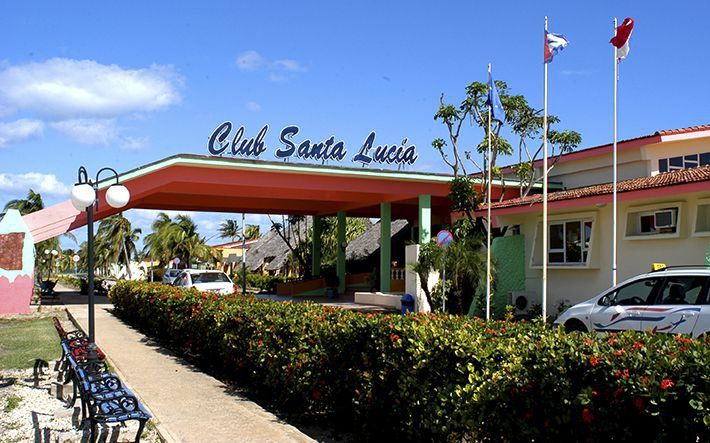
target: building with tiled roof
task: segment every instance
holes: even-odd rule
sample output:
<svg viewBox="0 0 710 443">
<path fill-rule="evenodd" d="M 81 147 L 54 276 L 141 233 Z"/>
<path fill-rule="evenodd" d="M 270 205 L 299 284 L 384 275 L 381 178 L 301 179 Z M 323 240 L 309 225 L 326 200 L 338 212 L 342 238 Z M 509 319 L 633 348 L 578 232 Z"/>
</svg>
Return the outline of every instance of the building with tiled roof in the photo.
<svg viewBox="0 0 710 443">
<path fill-rule="evenodd" d="M 669 265 L 704 265 L 710 256 L 710 124 L 679 129 L 665 130 L 618 142 L 618 210 L 617 214 L 618 282 L 649 270 L 652 263 L 660 262 Z M 562 186 L 561 190 L 550 191 L 548 198 L 548 305 L 551 311 L 557 303 L 579 303 L 611 287 L 612 239 L 613 214 L 612 209 L 612 144 L 578 150 L 562 156 L 549 173 L 549 181 Z M 517 289 L 539 298 L 541 291 L 542 257 L 542 195 L 534 192 L 526 196 L 506 199 L 491 204 L 493 222 L 506 236 L 495 240 L 501 243 L 516 239 L 525 261 L 514 266 L 524 267 L 524 271 L 513 269 L 510 260 L 500 260 L 497 264 L 497 274 L 523 274 Z M 477 214 L 485 216 L 486 208 L 482 206 Z M 541 177 L 542 162 L 535 165 Z M 511 167 L 502 169 L 512 174 Z"/>
</svg>

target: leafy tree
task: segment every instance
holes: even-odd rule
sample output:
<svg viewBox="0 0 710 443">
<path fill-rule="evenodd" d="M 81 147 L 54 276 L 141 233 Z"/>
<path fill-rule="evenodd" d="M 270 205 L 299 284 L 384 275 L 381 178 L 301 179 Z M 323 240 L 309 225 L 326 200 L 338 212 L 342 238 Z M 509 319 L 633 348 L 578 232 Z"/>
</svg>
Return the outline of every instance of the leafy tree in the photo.
<svg viewBox="0 0 710 443">
<path fill-rule="evenodd" d="M 487 107 L 488 83 L 474 82 L 466 87 L 466 96 L 458 106 L 445 102 L 442 93 L 439 108 L 433 119 L 441 122 L 446 126 L 448 134 L 448 142 L 439 137 L 432 142 L 432 146 L 451 169 L 455 178 L 472 173 L 480 174 L 482 180 L 480 201 L 486 201 L 487 177 L 488 116 Z M 523 95 L 512 95 L 507 84 L 502 81 L 495 81 L 506 115 L 505 124 L 517 139 L 518 163 L 514 171 L 521 182 L 520 191 L 526 196 L 536 183 L 540 181 L 542 173 L 537 171 L 533 165 L 543 156 L 542 134 L 543 130 L 543 110 L 532 108 Z M 581 143 L 581 135 L 573 130 L 559 131 L 551 128 L 560 121 L 557 116 L 548 115 L 548 144 L 551 150 L 551 169 L 556 164 L 561 155 L 574 149 Z M 512 156 L 515 150 L 509 141 L 500 133 L 504 123 L 491 121 L 491 176 L 504 179 L 503 171 L 497 165 L 498 156 Z M 470 121 L 481 130 L 482 140 L 474 147 L 464 147 L 461 143 L 461 132 L 465 122 Z M 483 156 L 480 164 L 474 156 L 475 152 Z"/>
</svg>

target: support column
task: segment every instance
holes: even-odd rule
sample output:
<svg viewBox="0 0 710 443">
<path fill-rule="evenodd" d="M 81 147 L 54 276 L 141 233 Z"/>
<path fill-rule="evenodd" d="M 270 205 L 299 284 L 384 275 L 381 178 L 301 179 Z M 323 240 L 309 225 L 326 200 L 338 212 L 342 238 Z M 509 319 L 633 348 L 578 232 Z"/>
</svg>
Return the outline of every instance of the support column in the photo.
<svg viewBox="0 0 710 443">
<path fill-rule="evenodd" d="M 391 203 L 380 203 L 380 224 L 381 228 L 380 249 L 380 291 L 385 293 L 390 291 L 391 269 Z"/>
<path fill-rule="evenodd" d="M 321 216 L 313 216 L 312 245 L 312 277 L 320 277 L 321 271 L 321 249 L 322 241 L 321 237 L 322 227 L 322 220 Z"/>
<path fill-rule="evenodd" d="M 337 261 L 336 266 L 338 281 L 338 294 L 344 294 L 346 286 L 345 280 L 346 276 L 345 262 L 346 260 L 344 244 L 346 239 L 345 237 L 346 231 L 346 215 L 345 211 L 338 211 L 337 216 L 337 239 L 338 243 L 337 250 Z"/>
<path fill-rule="evenodd" d="M 418 243 L 421 245 L 429 242 L 431 238 L 431 195 L 419 195 L 419 236 Z"/>
</svg>

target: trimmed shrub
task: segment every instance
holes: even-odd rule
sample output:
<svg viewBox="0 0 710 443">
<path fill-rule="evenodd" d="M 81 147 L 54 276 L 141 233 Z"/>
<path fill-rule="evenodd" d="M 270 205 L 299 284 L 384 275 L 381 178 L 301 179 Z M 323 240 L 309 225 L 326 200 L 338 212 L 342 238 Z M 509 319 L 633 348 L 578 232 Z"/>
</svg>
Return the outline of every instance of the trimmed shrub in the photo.
<svg viewBox="0 0 710 443">
<path fill-rule="evenodd" d="M 123 319 L 255 393 L 279 411 L 297 414 L 304 418 L 325 417 L 335 423 L 350 427 L 367 438 L 418 441 L 570 441 L 644 440 L 707 441 L 710 437 L 710 404 L 708 400 L 710 352 L 707 341 L 661 334 L 627 332 L 613 335 L 571 334 L 533 322 L 489 322 L 451 315 L 393 315 L 365 314 L 306 303 L 284 303 L 245 297 L 224 297 L 157 284 L 121 281 L 111 290 L 110 299 Z"/>
</svg>

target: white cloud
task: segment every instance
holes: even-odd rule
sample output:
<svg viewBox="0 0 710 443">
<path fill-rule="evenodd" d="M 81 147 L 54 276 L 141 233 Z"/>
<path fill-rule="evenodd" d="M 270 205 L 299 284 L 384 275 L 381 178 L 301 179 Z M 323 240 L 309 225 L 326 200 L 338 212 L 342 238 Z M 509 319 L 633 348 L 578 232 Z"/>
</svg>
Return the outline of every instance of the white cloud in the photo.
<svg viewBox="0 0 710 443">
<path fill-rule="evenodd" d="M 13 122 L 3 123 L 5 122 L 0 122 L 0 149 L 8 145 L 25 141 L 41 136 L 43 133 L 44 125 L 42 121 L 29 119 L 20 119 Z"/>
<path fill-rule="evenodd" d="M 250 101 L 246 103 L 246 109 L 252 112 L 260 112 L 262 108 L 261 109 L 261 105 L 256 102 L 252 101 Z"/>
<path fill-rule="evenodd" d="M 287 80 L 289 78 L 285 75 L 273 72 L 269 74 L 269 80 L 270 80 L 274 82 L 282 82 Z"/>
<path fill-rule="evenodd" d="M 30 172 L 21 174 L 0 173 L 0 190 L 7 191 L 16 191 L 25 192 L 30 188 L 41 194 L 59 195 L 64 196 L 70 194 L 70 187 L 58 180 L 55 174 L 46 174 L 35 172 Z"/>
<path fill-rule="evenodd" d="M 305 69 L 300 63 L 295 60 L 291 59 L 285 59 L 281 60 L 277 60 L 273 63 L 275 67 L 294 72 L 304 71 Z"/>
<path fill-rule="evenodd" d="M 127 150 L 136 150 L 144 148 L 149 142 L 149 137 L 139 137 L 119 136 L 122 142 L 121 147 Z"/>
<path fill-rule="evenodd" d="M 105 145 L 116 144 L 123 149 L 132 150 L 137 150 L 146 146 L 149 140 L 148 137 L 136 137 L 126 136 L 121 133 L 123 132 L 116 124 L 115 119 L 75 119 L 51 123 L 51 127 L 79 143 L 89 145 Z"/>
<path fill-rule="evenodd" d="M 91 145 L 107 145 L 117 138 L 117 131 L 114 120 L 90 119 L 75 119 L 51 123 L 51 126 L 58 131 L 68 136 L 79 143 Z"/>
<path fill-rule="evenodd" d="M 251 71 L 257 70 L 263 66 L 267 62 L 257 51 L 252 50 L 241 53 L 237 58 L 236 63 L 240 70 Z"/>
<path fill-rule="evenodd" d="M 306 68 L 299 62 L 293 59 L 282 59 L 271 61 L 254 50 L 250 50 L 242 53 L 237 57 L 236 62 L 237 67 L 243 71 L 255 71 L 264 70 L 269 73 L 268 77 L 270 81 L 278 82 L 287 81 L 294 73 L 306 71 Z"/>
<path fill-rule="evenodd" d="M 152 65 L 148 68 L 136 69 L 126 69 L 116 65 L 104 65 L 92 60 L 78 60 L 62 58 L 54 58 L 43 62 L 12 66 L 0 72 L 0 102 L 5 106 L 34 113 L 56 119 L 111 117 L 133 113 L 153 111 L 164 108 L 178 102 L 180 98 L 178 91 L 181 81 L 170 66 Z"/>
</svg>

